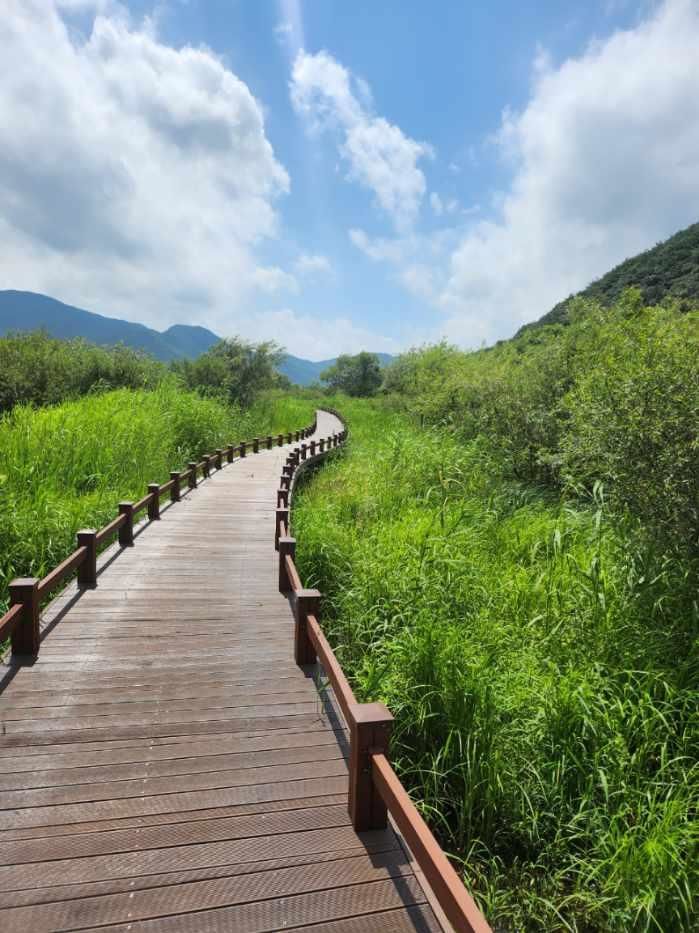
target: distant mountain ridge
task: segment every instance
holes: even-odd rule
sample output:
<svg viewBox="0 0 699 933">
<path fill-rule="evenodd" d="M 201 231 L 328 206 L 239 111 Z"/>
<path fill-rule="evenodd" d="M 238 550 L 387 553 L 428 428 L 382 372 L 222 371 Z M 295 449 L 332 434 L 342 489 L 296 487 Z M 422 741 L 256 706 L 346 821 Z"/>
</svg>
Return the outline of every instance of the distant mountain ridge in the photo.
<svg viewBox="0 0 699 933">
<path fill-rule="evenodd" d="M 7 290 L 0 292 L 0 333 L 11 331 L 28 331 L 43 329 L 52 336 L 62 339 L 82 338 L 97 345 L 111 345 L 121 343 L 132 348 L 142 350 L 165 362 L 178 358 L 198 356 L 218 341 L 218 337 L 207 329 L 199 326 L 175 325 L 162 333 L 144 325 L 108 317 L 71 306 L 45 295 L 29 292 Z"/>
<path fill-rule="evenodd" d="M 694 223 L 654 247 L 624 261 L 580 292 L 560 302 L 539 320 L 525 325 L 519 330 L 518 334 L 549 324 L 566 323 L 570 302 L 575 297 L 596 299 L 604 305 L 612 305 L 626 288 L 633 286 L 640 288 L 645 305 L 656 304 L 669 297 L 695 304 L 699 302 L 699 223 Z"/>
<path fill-rule="evenodd" d="M 30 331 L 42 329 L 54 337 L 62 339 L 81 338 L 97 345 L 112 345 L 121 343 L 134 349 L 141 350 L 164 362 L 180 358 L 194 358 L 205 352 L 221 339 L 205 327 L 177 324 L 161 332 L 143 325 L 105 316 L 66 304 L 56 299 L 37 293 L 13 290 L 0 290 L 0 336 L 11 331 Z M 287 354 L 278 370 L 294 383 L 303 386 L 319 381 L 321 372 L 334 363 L 335 359 L 315 362 Z M 393 358 L 387 354 L 377 354 L 383 366 Z"/>
</svg>

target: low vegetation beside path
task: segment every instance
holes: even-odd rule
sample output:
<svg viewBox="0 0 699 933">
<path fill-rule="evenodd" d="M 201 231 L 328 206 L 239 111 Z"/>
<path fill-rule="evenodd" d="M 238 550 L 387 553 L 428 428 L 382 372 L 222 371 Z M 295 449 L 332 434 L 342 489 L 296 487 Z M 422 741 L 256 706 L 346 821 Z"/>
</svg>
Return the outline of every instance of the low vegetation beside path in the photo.
<svg viewBox="0 0 699 933">
<path fill-rule="evenodd" d="M 463 445 L 441 430 L 420 430 L 403 416 L 386 412 L 378 403 L 344 401 L 352 435 L 347 455 L 324 468 L 297 498 L 293 517 L 302 579 L 325 594 L 323 622 L 361 700 L 384 700 L 397 718 L 393 753 L 399 772 L 446 848 L 463 866 L 465 881 L 497 928 L 521 930 L 691 930 L 692 892 L 697 890 L 696 826 L 691 820 L 697 801 L 697 663 L 692 589 L 678 563 L 647 565 L 647 554 L 618 524 L 601 497 L 584 507 L 509 478 L 499 457 L 479 440 Z"/>
<path fill-rule="evenodd" d="M 398 770 L 496 929 L 563 931 L 688 931 L 696 929 L 699 696 L 697 581 L 699 574 L 699 317 L 674 305 L 645 309 L 636 293 L 629 293 L 612 309 L 581 301 L 571 309 L 570 323 L 527 333 L 495 348 L 470 354 L 442 345 L 405 353 L 385 373 L 381 397 L 333 402 L 349 420 L 350 442 L 346 452 L 320 472 L 295 501 L 293 521 L 302 578 L 325 593 L 323 623 L 361 700 L 384 700 L 397 718 L 393 751 Z"/>
<path fill-rule="evenodd" d="M 100 527 L 115 516 L 118 501 L 141 498 L 149 482 L 166 482 L 172 469 L 183 469 L 187 462 L 222 445 L 300 426 L 313 420 L 313 401 L 273 395 L 262 397 L 247 411 L 181 388 L 173 379 L 166 379 L 152 390 L 121 389 L 93 394 L 42 409 L 19 404 L 0 418 L 0 612 L 7 604 L 7 585 L 14 576 L 43 576 L 75 548 L 75 531 L 84 527 Z"/>
</svg>

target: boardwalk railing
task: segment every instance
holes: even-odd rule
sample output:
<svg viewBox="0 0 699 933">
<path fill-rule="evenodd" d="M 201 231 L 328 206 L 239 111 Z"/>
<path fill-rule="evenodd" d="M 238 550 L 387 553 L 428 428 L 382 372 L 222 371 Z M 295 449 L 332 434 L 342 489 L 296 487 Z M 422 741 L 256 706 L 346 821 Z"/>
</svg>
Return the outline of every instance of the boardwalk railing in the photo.
<svg viewBox="0 0 699 933">
<path fill-rule="evenodd" d="M 360 831 L 385 828 L 389 811 L 405 839 L 448 921 L 458 933 L 489 933 L 490 927 L 400 782 L 389 761 L 389 745 L 393 721 L 390 711 L 382 703 L 358 703 L 347 679 L 319 623 L 320 591 L 304 588 L 295 564 L 296 539 L 290 535 L 289 505 L 294 486 L 303 470 L 323 459 L 346 441 L 348 434 L 346 427 L 340 433 L 302 444 L 291 451 L 282 470 L 278 492 L 275 528 L 275 546 L 279 555 L 279 591 L 290 598 L 295 621 L 294 654 L 298 665 L 312 664 L 319 660 L 327 675 L 348 728 L 350 743 L 348 810 L 355 830 Z M 330 411 L 342 420 L 337 412 Z"/>
<path fill-rule="evenodd" d="M 134 523 L 144 510 L 151 522 L 160 518 L 160 505 L 164 496 L 168 496 L 172 504 L 180 501 L 183 488 L 195 489 L 200 477 L 208 478 L 213 470 L 221 470 L 225 463 L 231 464 L 236 457 L 245 458 L 247 454 L 301 440 L 314 434 L 317 425 L 315 421 L 311 424 L 298 430 L 228 445 L 204 456 L 201 461 L 190 461 L 185 471 L 171 471 L 169 480 L 162 484 L 153 483 L 148 485 L 146 494 L 136 502 L 119 502 L 117 516 L 100 530 L 86 529 L 77 532 L 77 549 L 42 579 L 32 578 L 18 578 L 9 583 L 10 608 L 0 619 L 0 646 L 10 637 L 13 656 L 37 656 L 40 648 L 40 608 L 48 597 L 76 573 L 79 588 L 93 588 L 97 581 L 97 558 L 99 549 L 117 535 L 121 548 L 134 545 Z"/>
</svg>

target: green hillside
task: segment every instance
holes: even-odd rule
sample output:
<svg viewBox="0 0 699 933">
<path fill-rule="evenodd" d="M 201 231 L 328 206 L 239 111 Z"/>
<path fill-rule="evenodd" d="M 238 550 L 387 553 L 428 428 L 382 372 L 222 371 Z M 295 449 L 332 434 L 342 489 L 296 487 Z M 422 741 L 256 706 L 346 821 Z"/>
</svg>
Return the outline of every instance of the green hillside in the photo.
<svg viewBox="0 0 699 933">
<path fill-rule="evenodd" d="M 642 293 L 644 304 L 654 305 L 669 297 L 678 299 L 690 306 L 699 303 L 699 223 L 695 223 L 652 248 L 623 262 L 579 293 L 579 297 L 592 298 L 607 306 L 613 304 L 627 287 L 638 287 Z M 574 296 L 570 296 L 537 321 L 522 327 L 518 333 L 547 324 L 567 323 L 569 304 Z"/>
</svg>

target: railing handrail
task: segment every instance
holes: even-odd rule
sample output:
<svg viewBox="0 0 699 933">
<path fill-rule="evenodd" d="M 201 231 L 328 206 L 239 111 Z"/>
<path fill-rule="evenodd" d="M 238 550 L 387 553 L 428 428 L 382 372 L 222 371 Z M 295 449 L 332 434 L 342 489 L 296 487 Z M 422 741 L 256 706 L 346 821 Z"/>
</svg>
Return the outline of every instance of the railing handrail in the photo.
<svg viewBox="0 0 699 933">
<path fill-rule="evenodd" d="M 118 515 L 97 532 L 91 529 L 78 532 L 78 547 L 43 578 L 17 578 L 9 584 L 11 606 L 0 618 L 0 645 L 12 636 L 12 655 L 37 655 L 39 650 L 39 618 L 41 602 L 77 570 L 79 587 L 92 587 L 96 585 L 98 548 L 117 532 L 122 548 L 134 544 L 133 530 L 134 518 L 147 507 L 149 520 L 157 520 L 160 516 L 160 497 L 169 491 L 171 503 L 181 501 L 181 482 L 187 480 L 190 488 L 196 488 L 198 472 L 208 476 L 212 465 L 217 470 L 223 469 L 223 455 L 228 463 L 233 463 L 236 450 L 243 459 L 248 449 L 257 454 L 262 448 L 271 449 L 277 436 L 281 447 L 287 434 L 291 437 L 292 431 L 278 436 L 269 435 L 217 449 L 214 454 L 206 454 L 202 460 L 190 463 L 185 471 L 171 471 L 170 480 L 162 484 L 149 484 L 147 493 L 139 501 L 120 503 Z M 316 418 L 313 422 L 293 433 L 305 438 L 316 430 Z"/>
<path fill-rule="evenodd" d="M 357 703 L 353 690 L 318 620 L 320 592 L 304 588 L 294 560 L 296 539 L 290 535 L 289 512 L 290 499 L 301 471 L 323 459 L 347 440 L 348 432 L 343 418 L 333 409 L 324 409 L 339 418 L 343 426 L 342 433 L 310 443 L 310 452 L 305 444 L 291 451 L 283 468 L 278 492 L 275 546 L 279 552 L 279 589 L 290 597 L 295 617 L 295 658 L 301 664 L 319 661 L 325 670 L 350 733 L 350 750 L 348 807 L 354 828 L 358 830 L 379 829 L 385 827 L 388 811 L 402 833 L 442 911 L 456 933 L 491 933 L 491 928 L 419 812 L 390 764 L 387 753 L 393 717 L 385 706 L 375 703 L 365 704 Z"/>
</svg>

